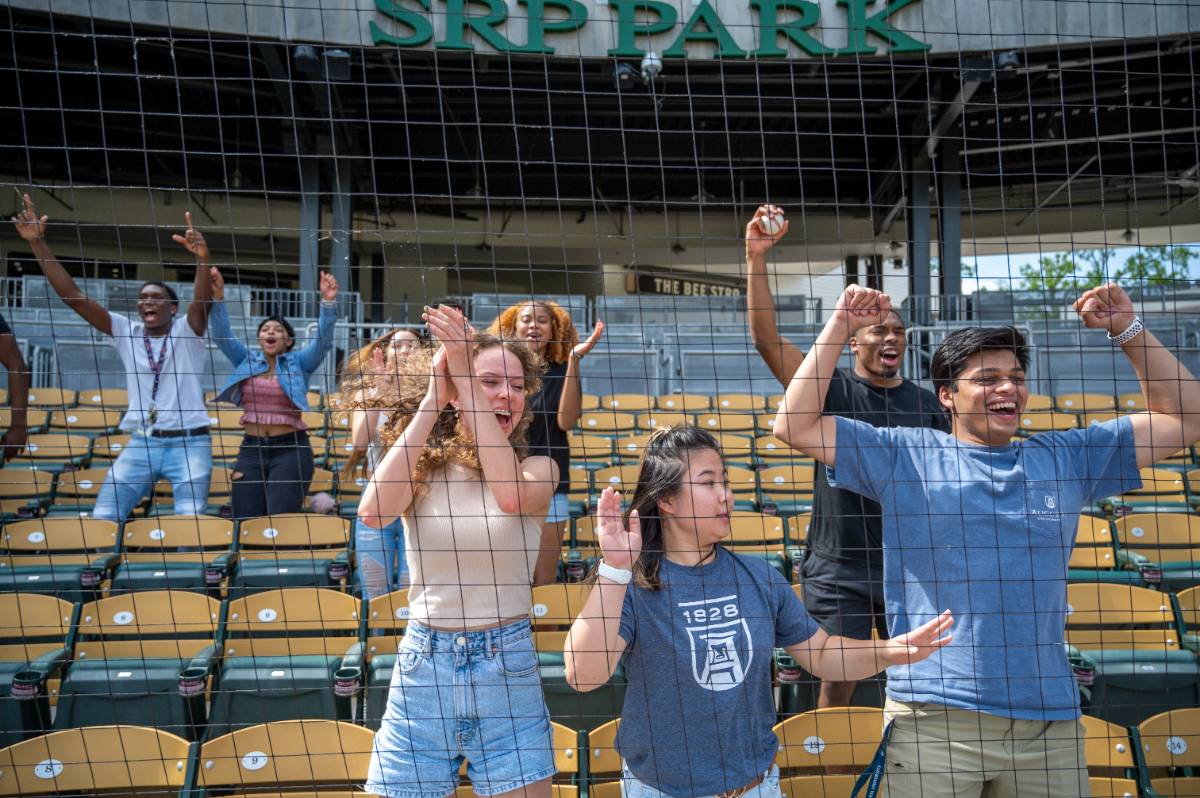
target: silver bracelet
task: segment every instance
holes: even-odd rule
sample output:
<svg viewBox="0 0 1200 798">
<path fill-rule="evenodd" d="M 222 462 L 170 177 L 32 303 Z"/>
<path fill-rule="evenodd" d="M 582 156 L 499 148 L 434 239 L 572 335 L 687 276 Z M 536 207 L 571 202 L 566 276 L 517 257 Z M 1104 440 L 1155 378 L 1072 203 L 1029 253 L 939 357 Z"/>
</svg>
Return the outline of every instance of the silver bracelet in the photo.
<svg viewBox="0 0 1200 798">
<path fill-rule="evenodd" d="M 1115 336 L 1108 334 L 1107 337 L 1114 345 L 1121 346 L 1131 341 L 1145 330 L 1143 323 L 1139 317 L 1135 316 L 1133 320 L 1123 333 Z"/>
</svg>

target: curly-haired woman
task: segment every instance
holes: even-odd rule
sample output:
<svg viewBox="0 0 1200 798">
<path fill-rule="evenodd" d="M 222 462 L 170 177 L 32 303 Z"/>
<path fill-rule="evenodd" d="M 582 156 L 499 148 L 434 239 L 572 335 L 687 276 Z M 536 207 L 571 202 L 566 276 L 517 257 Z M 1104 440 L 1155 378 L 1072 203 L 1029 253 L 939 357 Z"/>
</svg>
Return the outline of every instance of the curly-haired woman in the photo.
<svg viewBox="0 0 1200 798">
<path fill-rule="evenodd" d="M 550 456 L 558 466 L 560 480 L 542 526 L 541 549 L 534 575 L 534 585 L 554 582 L 565 525 L 569 518 L 568 501 L 570 451 L 567 434 L 579 420 L 581 413 L 580 360 L 594 348 L 603 334 L 604 324 L 599 320 L 587 339 L 582 343 L 568 312 L 555 302 L 546 299 L 512 305 L 502 312 L 488 330 L 505 340 L 523 340 L 546 364 L 541 390 L 529 400 L 534 417 L 529 436 L 529 451 Z"/>
<path fill-rule="evenodd" d="M 425 318 L 440 350 L 419 349 L 409 354 L 396 384 L 397 421 L 383 432 L 388 447 L 364 492 L 358 516 L 371 525 L 385 525 L 403 516 L 410 578 L 410 621 L 400 647 L 385 713 L 374 744 L 366 790 L 391 798 L 442 798 L 454 792 L 464 759 L 476 795 L 524 794 L 528 798 L 548 798 L 554 766 L 548 711 L 544 702 L 528 615 L 540 528 L 530 509 L 545 509 L 558 481 L 557 465 L 547 456 L 525 456 L 524 443 L 531 419 L 528 398 L 539 389 L 540 361 L 523 343 L 470 333 L 461 312 L 444 307 L 426 309 Z"/>
</svg>

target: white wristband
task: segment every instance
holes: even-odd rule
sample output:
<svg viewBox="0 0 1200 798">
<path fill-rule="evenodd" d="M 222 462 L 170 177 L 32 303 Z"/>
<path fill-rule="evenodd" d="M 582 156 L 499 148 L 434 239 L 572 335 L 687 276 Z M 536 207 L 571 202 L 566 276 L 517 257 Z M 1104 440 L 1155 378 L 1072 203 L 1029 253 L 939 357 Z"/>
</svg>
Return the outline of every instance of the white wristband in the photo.
<svg viewBox="0 0 1200 798">
<path fill-rule="evenodd" d="M 1139 317 L 1135 316 L 1133 320 L 1124 332 L 1116 336 L 1108 335 L 1109 340 L 1115 345 L 1121 346 L 1131 341 L 1144 331 L 1144 327 L 1143 323 Z"/>
<path fill-rule="evenodd" d="M 598 566 L 598 575 L 616 583 L 626 585 L 630 583 L 633 577 L 633 570 L 620 569 L 609 565 L 601 560 Z"/>
</svg>

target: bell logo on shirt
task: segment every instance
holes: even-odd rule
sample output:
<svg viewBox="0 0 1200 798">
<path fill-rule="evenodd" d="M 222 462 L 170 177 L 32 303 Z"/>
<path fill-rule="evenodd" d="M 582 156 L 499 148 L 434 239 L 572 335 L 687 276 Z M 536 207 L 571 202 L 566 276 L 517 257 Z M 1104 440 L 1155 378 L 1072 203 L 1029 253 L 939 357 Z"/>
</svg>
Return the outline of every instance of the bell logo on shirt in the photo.
<svg viewBox="0 0 1200 798">
<path fill-rule="evenodd" d="M 1044 498 L 1046 508 L 1049 510 L 1056 510 L 1057 504 L 1055 497 L 1051 495 L 1046 495 Z"/>
<path fill-rule="evenodd" d="M 693 602 L 686 602 L 678 604 L 688 622 L 686 628 L 690 645 L 692 670 L 696 683 L 704 689 L 719 692 L 735 688 L 742 684 L 753 658 L 753 649 L 748 625 L 741 616 L 736 594 L 722 597 Z"/>
</svg>

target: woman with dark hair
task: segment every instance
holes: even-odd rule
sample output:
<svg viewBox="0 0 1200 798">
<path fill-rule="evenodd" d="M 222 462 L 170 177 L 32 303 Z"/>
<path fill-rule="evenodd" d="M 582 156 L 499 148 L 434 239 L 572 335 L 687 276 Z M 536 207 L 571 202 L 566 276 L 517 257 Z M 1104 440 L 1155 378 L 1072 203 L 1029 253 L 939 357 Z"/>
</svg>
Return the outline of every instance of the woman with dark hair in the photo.
<svg viewBox="0 0 1200 798">
<path fill-rule="evenodd" d="M 541 362 L 523 343 L 472 333 L 459 310 L 427 307 L 425 317 L 440 350 L 417 349 L 407 355 L 391 403 L 400 409 L 382 435 L 387 448 L 362 496 L 358 517 L 371 526 L 384 526 L 403 516 L 407 562 L 410 570 L 409 621 L 392 677 L 387 706 L 374 745 L 365 790 L 390 798 L 452 795 L 464 759 L 475 793 L 484 796 L 509 794 L 548 798 L 555 769 L 548 712 L 544 702 L 530 626 L 531 582 L 538 549 L 540 511 L 547 506 L 559 478 L 551 458 L 524 454 L 531 417 L 528 399 L 538 391 Z"/>
<path fill-rule="evenodd" d="M 216 400 L 236 404 L 244 410 L 241 422 L 245 436 L 231 475 L 233 515 L 237 519 L 300 512 L 316 466 L 302 413 L 308 410 L 307 394 L 310 379 L 332 347 L 336 313 L 337 281 L 330 273 L 320 273 L 321 304 L 317 337 L 300 351 L 294 353 L 295 333 L 289 321 L 275 314 L 261 322 L 257 331 L 258 350 L 251 350 L 234 335 L 224 300 L 224 281 L 218 270 L 212 269 L 213 304 L 210 335 L 235 368 Z"/>
<path fill-rule="evenodd" d="M 605 324 L 598 320 L 592 332 L 582 343 L 567 310 L 549 299 L 515 304 L 504 310 L 489 328 L 489 332 L 506 340 L 524 341 L 546 364 L 541 391 L 529 400 L 534 417 L 529 436 L 530 452 L 550 456 L 558 466 L 559 481 L 542 525 L 540 552 L 534 578 L 535 585 L 554 582 L 566 523 L 569 519 L 568 504 L 570 450 L 567 434 L 579 420 L 582 410 L 582 396 L 579 375 L 580 361 L 599 343 Z"/>
<path fill-rule="evenodd" d="M 631 507 L 622 521 L 619 493 L 607 488 L 598 504 L 596 529 L 602 554 L 591 593 L 568 634 L 565 650 L 567 680 L 576 690 L 587 691 L 607 683 L 623 657 L 628 681 L 617 745 L 625 763 L 622 786 L 624 795 L 641 797 L 732 795 L 768 798 L 780 796 L 778 768 L 773 765 L 778 742 L 771 729 L 776 719 L 771 680 L 772 650 L 782 646 L 810 672 L 821 678 L 861 680 L 892 664 L 920 661 L 949 642 L 950 611 L 906 634 L 883 642 L 827 635 L 809 616 L 790 585 L 763 559 L 733 554 L 719 544 L 729 533 L 734 502 L 717 442 L 707 431 L 688 425 L 657 431 L 647 445 Z"/>
</svg>

